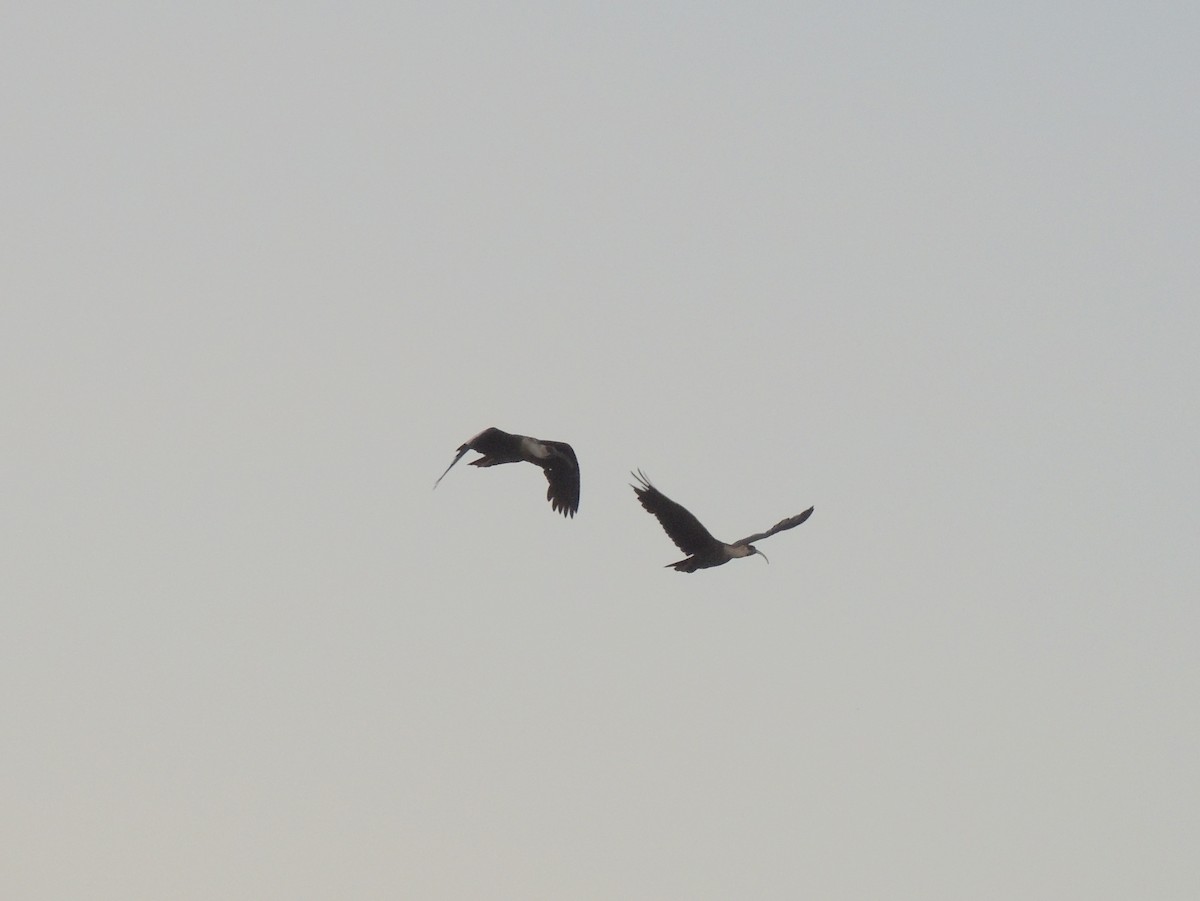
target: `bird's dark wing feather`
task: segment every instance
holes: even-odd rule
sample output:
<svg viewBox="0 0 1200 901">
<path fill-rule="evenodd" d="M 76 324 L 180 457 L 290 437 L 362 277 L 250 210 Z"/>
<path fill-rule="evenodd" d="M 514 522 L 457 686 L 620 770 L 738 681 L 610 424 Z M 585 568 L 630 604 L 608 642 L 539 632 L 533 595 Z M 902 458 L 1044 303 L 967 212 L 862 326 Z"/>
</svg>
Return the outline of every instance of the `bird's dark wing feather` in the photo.
<svg viewBox="0 0 1200 901">
<path fill-rule="evenodd" d="M 680 550 L 689 555 L 701 554 L 720 544 L 699 521 L 696 517 L 680 504 L 671 500 L 651 485 L 647 478 L 640 471 L 633 474 L 641 486 L 632 486 L 642 506 L 658 520 L 663 529 Z"/>
<path fill-rule="evenodd" d="M 806 521 L 815 509 L 811 507 L 804 512 L 782 520 L 767 531 L 752 535 L 733 543 L 737 545 L 746 545 L 769 537 L 779 532 L 793 528 Z"/>
<path fill-rule="evenodd" d="M 578 510 L 580 499 L 580 471 L 575 453 L 568 443 L 553 441 L 542 441 L 543 444 L 553 449 L 555 453 L 542 464 L 548 483 L 547 498 L 555 511 L 572 518 Z"/>
</svg>

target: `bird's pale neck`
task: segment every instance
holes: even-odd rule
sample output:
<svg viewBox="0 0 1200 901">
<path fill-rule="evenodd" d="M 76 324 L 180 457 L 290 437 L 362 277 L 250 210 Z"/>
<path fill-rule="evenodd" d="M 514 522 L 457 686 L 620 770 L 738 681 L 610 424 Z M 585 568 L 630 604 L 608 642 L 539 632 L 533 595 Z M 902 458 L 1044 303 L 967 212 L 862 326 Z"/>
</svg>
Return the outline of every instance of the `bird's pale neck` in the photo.
<svg viewBox="0 0 1200 901">
<path fill-rule="evenodd" d="M 765 561 L 769 563 L 769 561 L 765 554 L 752 545 L 743 545 L 737 545 L 729 546 L 729 554 L 730 558 L 736 558 L 747 557 L 753 555 L 758 555 Z"/>
</svg>

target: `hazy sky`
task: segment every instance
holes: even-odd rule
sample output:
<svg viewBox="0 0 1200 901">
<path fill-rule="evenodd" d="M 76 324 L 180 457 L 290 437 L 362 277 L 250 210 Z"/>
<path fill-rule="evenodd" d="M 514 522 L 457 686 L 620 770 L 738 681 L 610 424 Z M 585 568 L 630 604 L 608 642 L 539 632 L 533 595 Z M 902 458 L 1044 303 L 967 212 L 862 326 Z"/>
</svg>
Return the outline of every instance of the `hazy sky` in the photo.
<svg viewBox="0 0 1200 901">
<path fill-rule="evenodd" d="M 1200 102 L 1200 8 L 1194 3 L 207 4 L 12 4 L 0 14 L 2 379 L 0 882 L 11 899 L 935 899 L 1200 898 Z M 728 541 L 815 505 L 810 521 L 761 545 L 769 556 L 687 576 L 662 567 L 681 556 L 626 484 L 636 466 Z M 584 474 L 579 517 L 556 517 L 534 467 L 457 468 L 430 490 L 460 443 L 488 425 L 573 443 Z"/>
</svg>

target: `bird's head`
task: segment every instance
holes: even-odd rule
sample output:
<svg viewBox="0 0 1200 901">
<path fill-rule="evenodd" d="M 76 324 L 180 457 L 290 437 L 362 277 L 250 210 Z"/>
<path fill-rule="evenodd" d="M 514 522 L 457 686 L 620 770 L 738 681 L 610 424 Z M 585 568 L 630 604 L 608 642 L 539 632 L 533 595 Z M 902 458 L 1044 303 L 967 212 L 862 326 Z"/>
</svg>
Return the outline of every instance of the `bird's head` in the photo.
<svg viewBox="0 0 1200 901">
<path fill-rule="evenodd" d="M 769 565 L 769 560 L 765 554 L 753 545 L 748 545 L 748 548 L 751 554 L 761 556 Z"/>
</svg>

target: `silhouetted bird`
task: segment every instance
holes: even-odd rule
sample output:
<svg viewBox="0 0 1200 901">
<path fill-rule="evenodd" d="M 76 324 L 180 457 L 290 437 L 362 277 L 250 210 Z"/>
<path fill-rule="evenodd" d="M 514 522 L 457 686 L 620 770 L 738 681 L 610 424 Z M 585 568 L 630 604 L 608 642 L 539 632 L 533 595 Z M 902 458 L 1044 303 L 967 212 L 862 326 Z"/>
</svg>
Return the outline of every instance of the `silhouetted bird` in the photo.
<svg viewBox="0 0 1200 901">
<path fill-rule="evenodd" d="M 692 513 L 657 490 L 640 470 L 633 474 L 641 486 L 631 485 L 643 507 L 658 519 L 663 529 L 680 550 L 689 555 L 683 560 L 667 565 L 678 571 L 691 573 L 697 570 L 721 565 L 732 559 L 758 554 L 769 563 L 769 559 L 751 543 L 802 524 L 813 512 L 813 506 L 799 514 L 783 520 L 765 532 L 757 533 L 729 544 L 714 538 Z"/>
<path fill-rule="evenodd" d="M 530 462 L 542 468 L 549 483 L 547 498 L 555 511 L 572 518 L 578 510 L 580 498 L 580 472 L 575 453 L 568 443 L 556 441 L 545 441 L 526 436 L 508 433 L 494 427 L 481 432 L 459 447 L 455 458 L 435 483 L 435 487 L 468 450 L 474 450 L 482 454 L 481 458 L 471 461 L 470 465 L 484 467 L 516 462 Z"/>
</svg>

